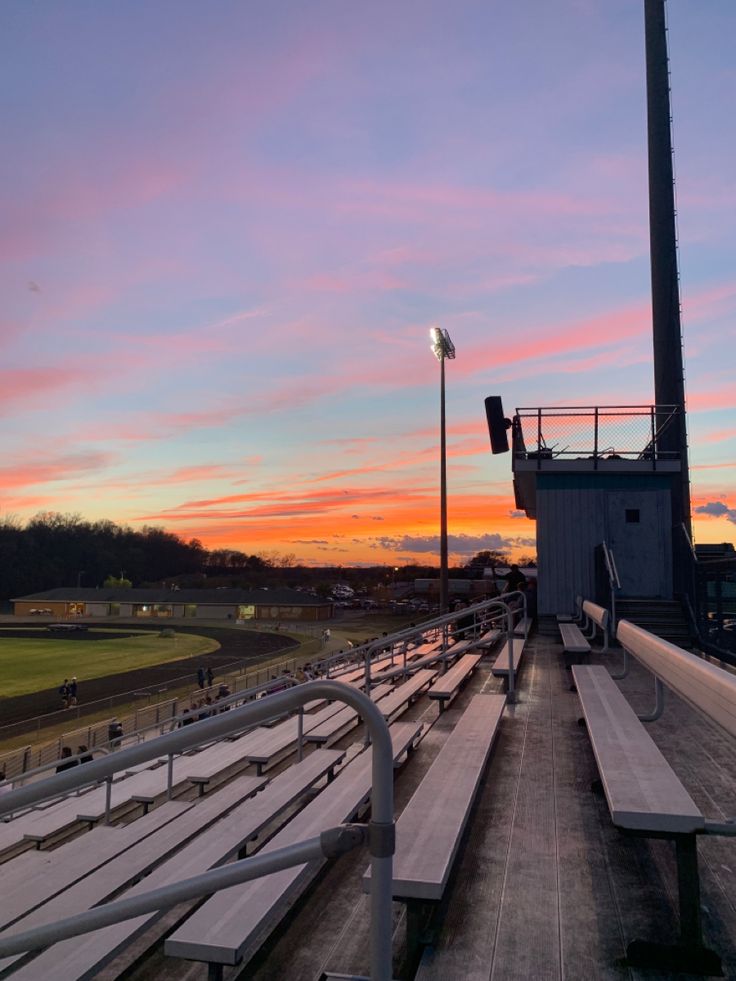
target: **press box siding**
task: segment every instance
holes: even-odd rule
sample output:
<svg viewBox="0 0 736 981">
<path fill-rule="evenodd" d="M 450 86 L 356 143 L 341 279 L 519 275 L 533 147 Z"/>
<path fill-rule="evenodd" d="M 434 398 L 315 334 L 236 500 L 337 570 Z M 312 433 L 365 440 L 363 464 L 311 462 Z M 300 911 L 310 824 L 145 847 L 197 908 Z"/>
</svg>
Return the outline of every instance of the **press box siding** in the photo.
<svg viewBox="0 0 736 981">
<path fill-rule="evenodd" d="M 539 474 L 537 486 L 537 537 L 539 578 L 538 610 L 542 614 L 573 611 L 576 595 L 605 601 L 605 597 L 596 597 L 595 548 L 605 540 L 613 550 L 622 584 L 621 595 L 672 597 L 670 477 L 666 475 Z M 635 524 L 626 524 L 626 511 L 639 510 L 642 522 Z"/>
</svg>

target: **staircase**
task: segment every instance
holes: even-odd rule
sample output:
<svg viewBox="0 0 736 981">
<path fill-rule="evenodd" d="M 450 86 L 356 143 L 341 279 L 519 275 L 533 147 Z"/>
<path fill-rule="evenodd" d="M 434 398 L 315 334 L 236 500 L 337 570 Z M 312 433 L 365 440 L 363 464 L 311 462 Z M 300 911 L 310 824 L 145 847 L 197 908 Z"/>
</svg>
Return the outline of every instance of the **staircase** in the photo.
<svg viewBox="0 0 736 981">
<path fill-rule="evenodd" d="M 618 621 L 627 620 L 667 641 L 687 650 L 693 649 L 693 640 L 686 616 L 679 601 L 675 600 L 618 598 L 616 602 L 616 614 Z"/>
</svg>

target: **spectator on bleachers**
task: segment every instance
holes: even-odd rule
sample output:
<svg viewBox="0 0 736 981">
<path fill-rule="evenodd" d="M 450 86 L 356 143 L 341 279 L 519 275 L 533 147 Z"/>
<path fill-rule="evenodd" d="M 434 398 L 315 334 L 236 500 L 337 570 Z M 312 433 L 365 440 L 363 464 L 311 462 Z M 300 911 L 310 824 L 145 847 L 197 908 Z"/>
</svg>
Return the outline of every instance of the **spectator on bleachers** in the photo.
<svg viewBox="0 0 736 981">
<path fill-rule="evenodd" d="M 474 625 L 474 618 L 472 613 L 457 618 L 453 632 L 453 636 L 458 640 L 466 639 L 472 636 Z M 455 611 L 467 609 L 467 604 L 462 601 L 458 601 L 455 605 Z"/>
<path fill-rule="evenodd" d="M 80 758 L 79 763 L 82 764 L 94 761 L 93 760 L 93 755 L 88 751 L 88 747 L 85 745 L 79 745 L 77 749 L 77 754 Z"/>
<path fill-rule="evenodd" d="M 61 761 L 56 768 L 56 773 L 62 772 L 73 767 L 77 766 L 79 761 L 72 759 L 72 751 L 70 747 L 64 746 L 61 752 Z"/>
<path fill-rule="evenodd" d="M 108 738 L 111 750 L 117 749 L 121 745 L 123 733 L 123 727 L 121 722 L 115 718 L 113 718 L 108 725 Z"/>
<path fill-rule="evenodd" d="M 503 590 L 503 593 L 513 592 L 524 588 L 527 581 L 524 575 L 516 564 L 512 564 L 508 573 L 500 578 L 506 580 L 506 584 Z"/>
</svg>

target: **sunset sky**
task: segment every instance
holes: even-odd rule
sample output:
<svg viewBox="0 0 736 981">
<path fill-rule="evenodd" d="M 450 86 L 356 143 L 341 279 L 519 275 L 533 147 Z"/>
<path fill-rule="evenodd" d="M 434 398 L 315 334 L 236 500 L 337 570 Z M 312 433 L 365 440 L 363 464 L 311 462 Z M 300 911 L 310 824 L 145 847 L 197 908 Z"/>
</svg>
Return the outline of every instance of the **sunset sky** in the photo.
<svg viewBox="0 0 736 981">
<path fill-rule="evenodd" d="M 485 395 L 502 395 L 507 414 L 517 406 L 649 403 L 653 400 L 647 213 L 643 0 L 598 0 L 297 2 L 6 0 L 0 7 L 0 330 L 2 334 L 0 511 L 24 520 L 46 510 L 165 528 L 213 547 L 288 553 L 311 565 L 438 561 L 439 368 L 428 343 L 432 323 L 450 330 L 458 355 L 447 367 L 450 560 L 462 561 L 483 547 L 533 553 L 535 524 L 514 512 L 509 455 L 491 458 L 483 408 Z M 670 0 L 668 6 L 695 538 L 702 543 L 736 539 L 736 66 L 736 5 L 730 0 Z"/>
</svg>

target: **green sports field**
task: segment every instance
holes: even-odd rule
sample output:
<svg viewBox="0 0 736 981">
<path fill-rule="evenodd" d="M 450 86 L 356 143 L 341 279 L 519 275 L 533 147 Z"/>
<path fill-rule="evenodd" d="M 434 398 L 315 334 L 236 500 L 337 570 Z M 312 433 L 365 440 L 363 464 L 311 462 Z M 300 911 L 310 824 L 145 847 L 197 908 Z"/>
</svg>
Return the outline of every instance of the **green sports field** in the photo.
<svg viewBox="0 0 736 981">
<path fill-rule="evenodd" d="M 84 681 L 212 652 L 220 647 L 216 641 L 202 636 L 176 633 L 174 637 L 161 637 L 154 631 L 143 631 L 126 638 L 106 639 L 106 630 L 90 630 L 88 634 L 95 637 L 75 643 L 73 639 L 4 637 L 0 629 L 0 698 L 34 693 L 59 686 L 65 678 L 77 677 L 82 698 Z"/>
</svg>

